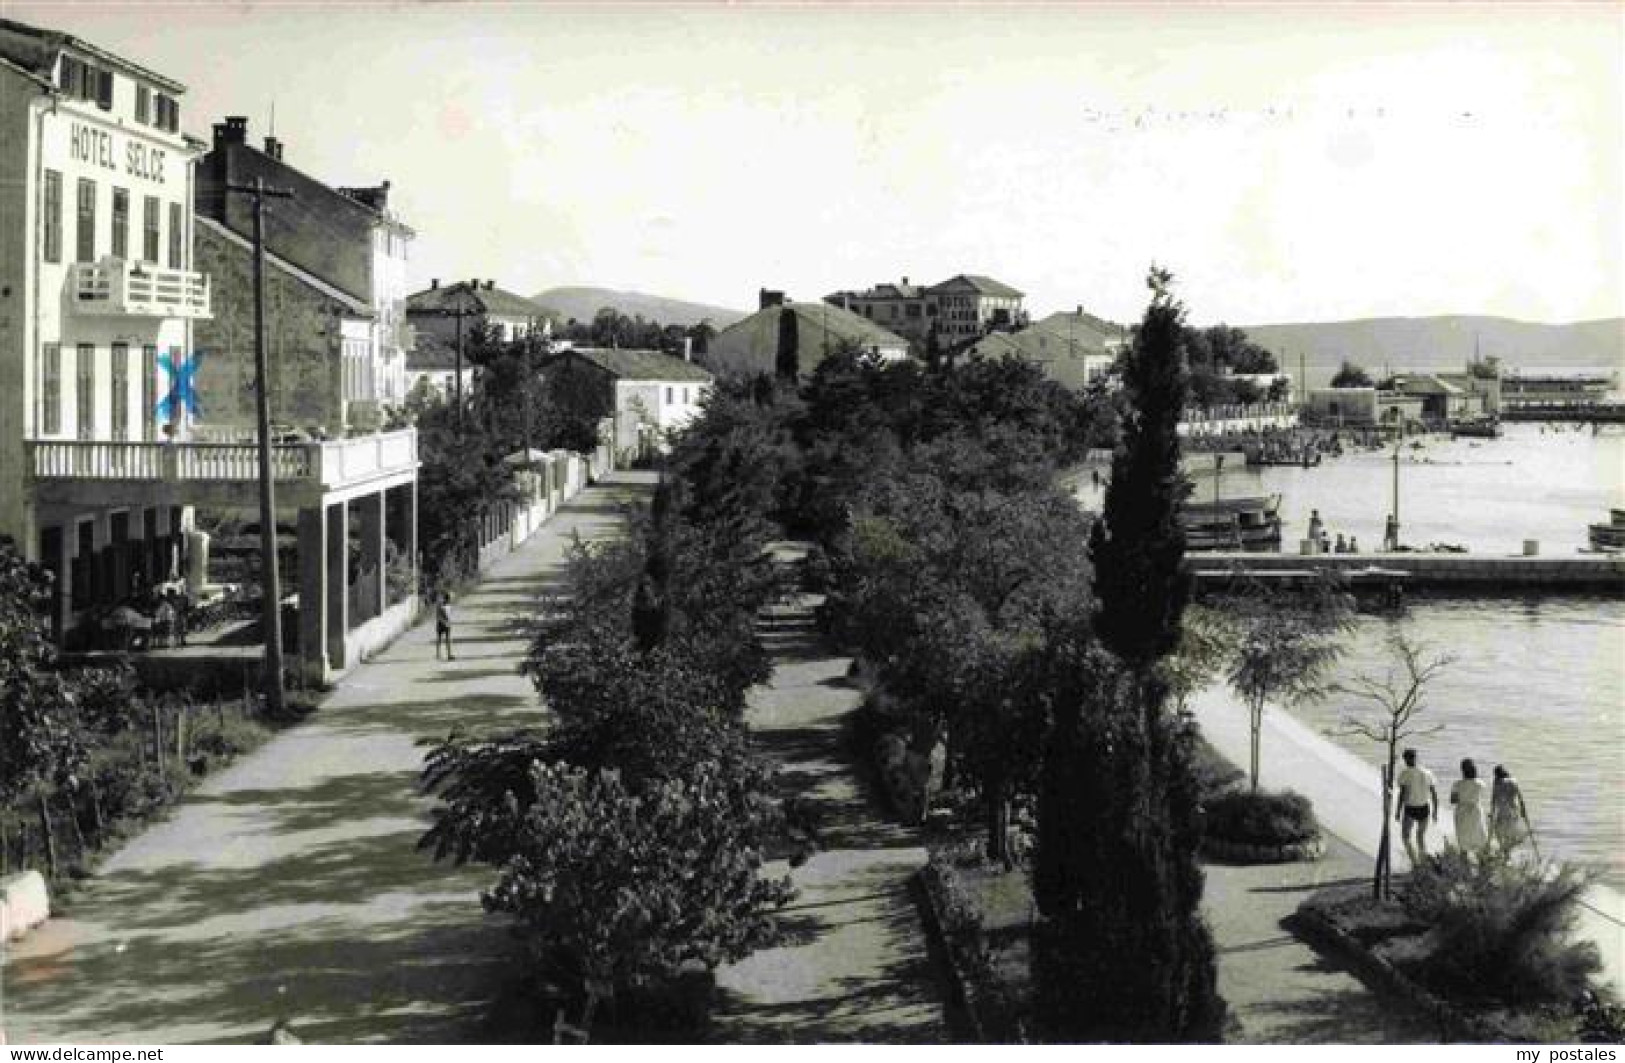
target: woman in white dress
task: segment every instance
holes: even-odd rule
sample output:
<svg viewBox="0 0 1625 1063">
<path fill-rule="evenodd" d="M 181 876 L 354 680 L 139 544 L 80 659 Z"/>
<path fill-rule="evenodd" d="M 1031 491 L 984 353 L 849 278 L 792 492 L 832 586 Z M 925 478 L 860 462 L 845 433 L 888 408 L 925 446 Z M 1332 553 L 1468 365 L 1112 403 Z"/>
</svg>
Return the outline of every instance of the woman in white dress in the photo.
<svg viewBox="0 0 1625 1063">
<path fill-rule="evenodd" d="M 1459 848 L 1472 852 L 1482 851 L 1486 847 L 1488 840 L 1485 811 L 1487 786 L 1480 779 L 1473 759 L 1464 759 L 1461 763 L 1462 778 L 1453 783 L 1450 800 L 1454 808 L 1456 843 Z"/>
<path fill-rule="evenodd" d="M 1492 793 L 1491 822 L 1497 843 L 1503 852 L 1510 853 L 1526 838 L 1527 813 L 1520 787 L 1504 766 L 1498 764 L 1494 770 L 1495 781 Z"/>
</svg>

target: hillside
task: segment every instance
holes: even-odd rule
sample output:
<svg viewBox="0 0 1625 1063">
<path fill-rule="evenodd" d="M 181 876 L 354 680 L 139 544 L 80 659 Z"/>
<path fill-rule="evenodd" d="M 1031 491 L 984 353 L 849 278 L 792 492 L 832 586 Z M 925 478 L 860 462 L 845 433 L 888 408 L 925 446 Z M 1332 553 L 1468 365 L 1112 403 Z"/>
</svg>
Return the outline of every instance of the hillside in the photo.
<svg viewBox="0 0 1625 1063">
<path fill-rule="evenodd" d="M 1302 353 L 1312 385 L 1329 376 L 1344 359 L 1367 368 L 1447 368 L 1463 366 L 1474 354 L 1475 340 L 1482 355 L 1498 357 L 1506 369 L 1526 371 L 1599 367 L 1625 368 L 1625 319 L 1609 319 L 1558 325 L 1525 322 L 1499 317 L 1461 315 L 1417 318 L 1379 318 L 1334 322 L 1250 325 L 1242 326 L 1254 341 L 1276 353 L 1283 370 L 1295 372 Z"/>
<path fill-rule="evenodd" d="M 745 312 L 637 292 L 590 287 L 557 287 L 535 294 L 534 300 L 570 318 L 590 322 L 600 308 L 611 307 L 628 316 L 640 316 L 664 325 L 673 324 L 687 328 L 707 318 L 719 330 L 749 315 Z"/>
</svg>

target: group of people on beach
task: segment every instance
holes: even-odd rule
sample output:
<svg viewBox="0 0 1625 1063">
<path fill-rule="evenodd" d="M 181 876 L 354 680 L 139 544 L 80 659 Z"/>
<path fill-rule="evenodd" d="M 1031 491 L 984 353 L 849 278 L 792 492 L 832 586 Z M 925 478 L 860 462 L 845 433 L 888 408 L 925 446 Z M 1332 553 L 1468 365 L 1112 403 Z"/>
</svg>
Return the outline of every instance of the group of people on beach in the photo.
<svg viewBox="0 0 1625 1063">
<path fill-rule="evenodd" d="M 1450 801 L 1454 809 L 1455 846 L 1469 852 L 1483 852 L 1492 846 L 1509 854 L 1533 835 L 1520 786 L 1503 764 L 1493 768 L 1493 787 L 1488 787 L 1480 777 L 1475 761 L 1468 757 L 1460 762 L 1461 777 L 1451 786 Z M 1404 766 L 1398 773 L 1396 783 L 1399 795 L 1396 817 L 1401 824 L 1402 843 L 1413 866 L 1427 855 L 1427 826 L 1438 819 L 1439 799 L 1434 773 L 1421 765 L 1415 748 L 1403 751 Z"/>
<path fill-rule="evenodd" d="M 1321 553 L 1356 554 L 1360 552 L 1357 539 L 1353 534 L 1346 537 L 1341 533 L 1336 533 L 1334 542 L 1326 529 L 1317 509 L 1313 509 L 1309 520 L 1308 529 L 1308 539 L 1316 544 L 1317 551 Z"/>
</svg>

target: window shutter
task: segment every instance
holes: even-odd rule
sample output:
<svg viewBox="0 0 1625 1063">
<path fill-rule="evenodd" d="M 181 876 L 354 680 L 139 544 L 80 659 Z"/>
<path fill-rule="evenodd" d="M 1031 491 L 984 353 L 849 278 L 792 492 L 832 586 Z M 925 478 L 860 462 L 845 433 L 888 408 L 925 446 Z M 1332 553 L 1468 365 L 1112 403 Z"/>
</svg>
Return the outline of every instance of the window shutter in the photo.
<svg viewBox="0 0 1625 1063">
<path fill-rule="evenodd" d="M 96 70 L 96 101 L 99 107 L 104 110 L 112 110 L 114 74 L 110 71 L 103 70 Z"/>
<path fill-rule="evenodd" d="M 141 85 L 136 87 L 136 103 L 135 112 L 137 121 L 143 124 L 151 124 L 151 91 L 147 86 Z"/>
</svg>

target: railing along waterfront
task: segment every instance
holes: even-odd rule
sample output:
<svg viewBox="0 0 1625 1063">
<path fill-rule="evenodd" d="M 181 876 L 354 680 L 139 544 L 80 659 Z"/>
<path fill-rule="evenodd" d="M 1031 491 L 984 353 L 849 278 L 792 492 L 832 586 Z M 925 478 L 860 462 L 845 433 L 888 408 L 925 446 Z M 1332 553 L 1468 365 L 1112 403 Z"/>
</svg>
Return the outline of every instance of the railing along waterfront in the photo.
<svg viewBox="0 0 1625 1063">
<path fill-rule="evenodd" d="M 60 441 L 30 441 L 32 475 L 39 479 L 134 480 L 204 482 L 250 482 L 258 478 L 258 452 L 253 442 L 164 442 Z M 373 476 L 413 468 L 416 464 L 416 430 L 407 429 L 342 440 L 273 444 L 271 451 L 273 477 L 280 482 L 314 482 L 325 487 L 337 487 Z"/>
</svg>

